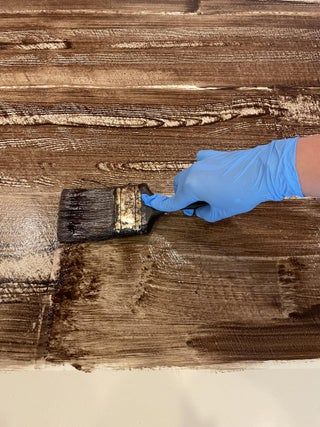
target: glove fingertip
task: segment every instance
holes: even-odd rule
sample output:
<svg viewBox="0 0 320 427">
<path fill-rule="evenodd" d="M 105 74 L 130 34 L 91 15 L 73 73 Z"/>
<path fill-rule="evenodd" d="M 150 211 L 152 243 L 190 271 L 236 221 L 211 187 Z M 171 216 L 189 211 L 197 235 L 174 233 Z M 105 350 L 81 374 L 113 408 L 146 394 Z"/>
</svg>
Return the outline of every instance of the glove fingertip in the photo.
<svg viewBox="0 0 320 427">
<path fill-rule="evenodd" d="M 194 214 L 194 209 L 184 209 L 183 212 L 186 216 L 193 216 Z"/>
<path fill-rule="evenodd" d="M 205 207 L 200 207 L 195 210 L 195 215 L 201 219 L 206 220 L 204 221 L 209 221 L 210 209 L 211 211 L 210 206 L 203 206 Z"/>
<path fill-rule="evenodd" d="M 142 200 L 145 205 L 150 206 L 152 205 L 152 201 L 154 200 L 154 195 L 142 194 L 141 197 Z"/>
</svg>

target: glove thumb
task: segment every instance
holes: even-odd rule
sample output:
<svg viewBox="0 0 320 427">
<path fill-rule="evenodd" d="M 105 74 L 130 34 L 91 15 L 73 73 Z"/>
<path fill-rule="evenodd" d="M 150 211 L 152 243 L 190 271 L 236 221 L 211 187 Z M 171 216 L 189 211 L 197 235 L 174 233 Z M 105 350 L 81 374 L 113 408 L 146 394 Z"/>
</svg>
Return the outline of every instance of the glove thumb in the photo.
<svg viewBox="0 0 320 427">
<path fill-rule="evenodd" d="M 156 194 L 152 195 L 142 194 L 142 199 L 145 204 L 157 210 L 165 212 L 171 212 L 176 211 L 182 209 L 190 203 L 193 201 L 186 201 L 180 198 L 175 195 L 170 197 L 160 194 Z"/>
</svg>

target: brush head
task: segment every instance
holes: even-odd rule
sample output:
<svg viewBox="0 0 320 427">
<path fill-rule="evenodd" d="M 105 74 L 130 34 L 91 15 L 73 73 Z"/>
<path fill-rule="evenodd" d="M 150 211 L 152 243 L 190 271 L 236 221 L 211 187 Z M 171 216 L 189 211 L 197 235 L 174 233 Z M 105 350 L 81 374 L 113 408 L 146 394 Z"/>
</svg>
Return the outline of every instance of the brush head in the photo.
<svg viewBox="0 0 320 427">
<path fill-rule="evenodd" d="M 142 194 L 153 194 L 145 183 L 137 185 L 129 184 L 128 186 L 90 189 L 64 189 L 61 195 L 58 220 L 58 240 L 62 243 L 77 243 L 89 241 L 95 241 L 108 239 L 112 237 L 147 233 L 150 229 L 154 219 L 161 213 L 143 204 L 141 197 Z"/>
</svg>

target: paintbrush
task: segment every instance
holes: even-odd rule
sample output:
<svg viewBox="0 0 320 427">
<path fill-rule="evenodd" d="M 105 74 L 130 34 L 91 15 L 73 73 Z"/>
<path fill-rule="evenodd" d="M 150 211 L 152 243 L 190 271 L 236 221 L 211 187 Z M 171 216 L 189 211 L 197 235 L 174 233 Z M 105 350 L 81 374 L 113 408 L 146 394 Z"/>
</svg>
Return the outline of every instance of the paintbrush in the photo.
<svg viewBox="0 0 320 427">
<path fill-rule="evenodd" d="M 89 241 L 97 241 L 104 240 L 119 236 L 123 236 L 145 234 L 150 231 L 156 218 L 162 215 L 163 213 L 145 205 L 140 198 L 142 194 L 152 195 L 153 194 L 145 183 L 137 185 L 130 184 L 125 186 L 89 189 L 64 189 L 61 194 L 58 219 L 58 241 L 62 243 L 77 243 Z M 184 209 L 195 209 L 201 206 L 205 206 L 206 202 L 197 202 L 185 207 Z"/>
</svg>

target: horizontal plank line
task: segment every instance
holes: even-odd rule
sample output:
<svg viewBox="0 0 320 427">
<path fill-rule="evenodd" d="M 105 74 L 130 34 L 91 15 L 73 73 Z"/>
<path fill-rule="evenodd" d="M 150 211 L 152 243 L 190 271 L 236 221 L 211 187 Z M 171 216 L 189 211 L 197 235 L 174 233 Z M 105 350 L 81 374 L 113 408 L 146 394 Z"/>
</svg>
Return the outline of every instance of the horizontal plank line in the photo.
<svg viewBox="0 0 320 427">
<path fill-rule="evenodd" d="M 137 11 L 102 9 L 47 9 L 24 9 L 16 10 L 4 9 L 0 10 L 0 17 L 9 17 L 19 15 L 20 17 L 33 15 L 34 16 L 43 16 L 47 15 L 54 16 L 69 16 L 82 15 L 101 16 L 144 16 L 148 15 L 163 16 L 201 16 L 216 15 L 221 17 L 257 16 L 316 16 L 320 15 L 320 11 L 307 10 L 308 7 L 316 7 L 319 3 L 318 1 L 310 2 L 304 2 L 304 4 L 297 4 L 297 2 L 290 2 L 286 1 L 287 5 L 281 5 L 283 8 L 292 6 L 292 10 L 252 10 L 252 6 L 243 6 L 248 10 L 240 11 L 235 11 L 230 6 L 230 11 L 223 10 L 223 12 L 202 10 L 201 7 L 192 11 L 161 11 L 141 10 Z M 301 11 L 296 9 L 295 6 L 305 6 L 305 10 Z"/>
<path fill-rule="evenodd" d="M 276 256 L 272 255 L 268 256 L 268 255 L 263 256 L 253 255 L 222 255 L 210 254 L 210 259 L 219 259 L 228 261 L 233 260 L 258 260 L 262 261 L 267 260 L 265 261 L 275 260 L 273 261 L 282 260 L 291 260 L 289 259 L 293 257 L 290 255 L 282 256 L 283 255 Z M 313 260 L 320 259 L 320 251 L 319 249 L 319 253 L 309 254 L 303 254 L 295 255 L 294 257 L 300 259 L 311 259 Z"/>
<path fill-rule="evenodd" d="M 162 52 L 158 51 L 151 54 L 145 51 L 141 52 L 134 52 L 129 55 L 123 52 L 73 53 L 67 53 L 51 51 L 50 56 L 45 52 L 38 51 L 37 54 L 21 53 L 13 55 L 0 57 L 0 66 L 4 69 L 8 67 L 34 67 L 44 65 L 48 67 L 55 66 L 60 68 L 73 65 L 78 66 L 101 66 L 106 64 L 110 65 L 110 61 L 115 66 L 140 65 L 142 61 L 144 65 L 154 65 L 156 61 L 164 61 L 163 65 L 173 65 L 177 60 L 177 53 L 166 51 Z M 217 63 L 219 64 L 236 63 L 254 63 L 258 62 L 262 63 L 268 61 L 267 63 L 283 61 L 283 65 L 293 60 L 307 62 L 315 62 L 320 60 L 320 55 L 318 51 L 314 51 L 290 50 L 292 51 L 275 50 L 252 52 L 247 51 L 225 52 L 217 53 L 211 56 L 206 50 L 197 51 L 197 55 L 191 48 L 190 51 L 185 51 L 184 55 L 179 55 L 179 67 L 183 64 L 192 64 L 193 67 L 200 63 L 204 66 Z"/>
<path fill-rule="evenodd" d="M 33 16 L 46 15 L 71 15 L 73 16 L 77 14 L 82 15 L 118 15 L 116 16 L 123 15 L 121 16 L 130 15 L 141 16 L 150 15 L 167 15 L 172 16 L 191 15 L 195 15 L 199 12 L 195 11 L 191 12 L 175 11 L 150 11 L 146 10 L 136 11 L 121 11 L 101 9 L 69 9 L 71 10 L 58 9 L 52 10 L 46 9 L 38 10 L 40 9 L 26 10 L 6 10 L 2 9 L 0 12 L 0 17 L 12 16 L 16 15 L 25 16 L 35 15 Z"/>
<path fill-rule="evenodd" d="M 320 10 L 315 12 L 311 11 L 300 11 L 294 10 L 296 11 L 253 11 L 235 12 L 235 11 L 219 13 L 219 11 L 216 15 L 220 18 L 232 16 L 233 17 L 240 17 L 263 16 L 301 16 L 305 17 L 318 16 L 320 15 Z M 201 15 L 205 15 L 204 13 L 200 12 Z"/>
<path fill-rule="evenodd" d="M 187 91 L 229 91 L 233 90 L 242 91 L 262 91 L 275 92 L 279 89 L 283 90 L 287 89 L 294 90 L 305 90 L 320 91 L 320 86 L 297 86 L 293 85 L 287 87 L 282 85 L 270 87 L 264 86 L 231 86 L 233 85 L 225 86 L 203 86 L 191 84 L 174 84 L 152 85 L 132 85 L 118 86 L 100 85 L 76 84 L 54 85 L 56 84 L 46 85 L 36 84 L 34 85 L 0 85 L 0 90 L 26 90 L 30 89 L 34 90 L 41 89 L 80 89 L 84 90 L 89 89 L 100 89 L 117 91 L 118 90 L 152 90 Z"/>
<path fill-rule="evenodd" d="M 165 85 L 139 85 L 117 86 L 116 90 L 117 89 L 131 89 L 135 90 L 138 89 L 181 90 L 224 90 L 232 89 L 233 90 L 261 90 L 270 91 L 274 90 L 274 88 L 255 86 L 249 86 L 247 87 L 243 86 L 239 87 L 225 86 L 204 86 L 179 84 L 175 84 L 169 85 L 163 84 Z M 54 89 L 59 88 L 100 89 L 115 89 L 115 86 L 101 85 L 78 85 L 32 85 L 0 86 L 0 90 L 17 89 Z M 320 90 L 320 86 L 318 87 L 302 87 L 308 89 L 316 89 Z"/>
</svg>

